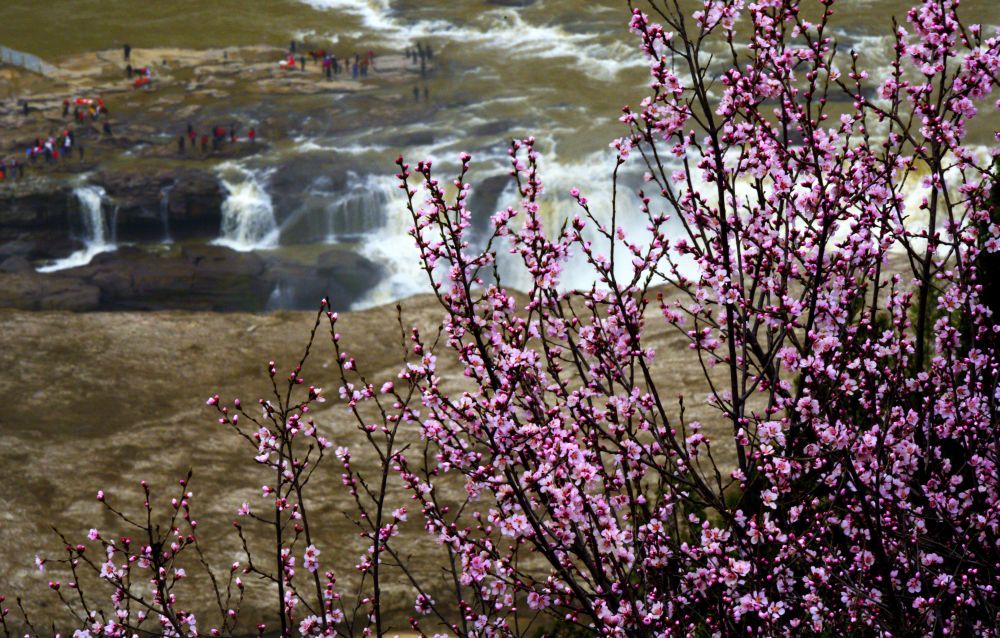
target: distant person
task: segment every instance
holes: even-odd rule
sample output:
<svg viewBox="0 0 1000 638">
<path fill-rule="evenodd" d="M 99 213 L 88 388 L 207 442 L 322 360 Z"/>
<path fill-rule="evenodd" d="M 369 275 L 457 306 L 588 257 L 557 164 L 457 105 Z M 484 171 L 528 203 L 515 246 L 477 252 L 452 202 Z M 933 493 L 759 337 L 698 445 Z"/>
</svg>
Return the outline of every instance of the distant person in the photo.
<svg viewBox="0 0 1000 638">
<path fill-rule="evenodd" d="M 289 48 L 289 52 L 294 54 L 296 51 L 296 43 L 293 39 L 290 43 Z"/>
<path fill-rule="evenodd" d="M 354 79 L 358 79 L 359 75 L 359 64 L 355 61 L 352 65 L 352 78 Z"/>
<path fill-rule="evenodd" d="M 123 46 L 124 61 L 128 62 L 130 61 L 131 51 L 132 50 L 130 45 L 126 43 Z"/>
<path fill-rule="evenodd" d="M 299 60 L 301 69 L 303 71 L 305 70 L 306 62 L 306 58 L 304 55 L 300 55 L 302 56 L 299 56 Z"/>
<path fill-rule="evenodd" d="M 360 69 L 361 73 L 361 77 L 363 78 L 367 77 L 369 64 L 368 59 L 362 60 Z"/>
<path fill-rule="evenodd" d="M 332 54 L 331 57 L 331 62 L 334 74 L 335 75 L 339 75 L 340 71 L 340 65 L 337 56 Z"/>
<path fill-rule="evenodd" d="M 230 138 L 231 142 L 235 144 L 237 141 L 237 134 L 235 126 L 231 126 L 230 129 Z"/>
<path fill-rule="evenodd" d="M 68 99 L 64 99 L 63 104 L 63 116 L 64 118 L 68 116 L 70 105 L 70 103 Z"/>
<path fill-rule="evenodd" d="M 248 133 L 248 139 L 251 144 L 255 143 L 256 136 L 256 132 L 254 127 L 251 127 Z"/>
<path fill-rule="evenodd" d="M 104 134 L 108 136 L 113 136 L 112 129 L 109 121 L 105 119 L 105 121 L 102 128 Z"/>
<path fill-rule="evenodd" d="M 202 134 L 200 141 L 200 147 L 203 154 L 207 152 L 208 140 L 208 134 Z"/>
<path fill-rule="evenodd" d="M 29 112 L 29 104 L 27 100 L 26 99 L 23 103 L 23 114 L 28 116 Z"/>
<path fill-rule="evenodd" d="M 129 79 L 133 78 L 134 70 L 131 64 L 129 63 L 126 67 L 126 77 Z"/>
</svg>

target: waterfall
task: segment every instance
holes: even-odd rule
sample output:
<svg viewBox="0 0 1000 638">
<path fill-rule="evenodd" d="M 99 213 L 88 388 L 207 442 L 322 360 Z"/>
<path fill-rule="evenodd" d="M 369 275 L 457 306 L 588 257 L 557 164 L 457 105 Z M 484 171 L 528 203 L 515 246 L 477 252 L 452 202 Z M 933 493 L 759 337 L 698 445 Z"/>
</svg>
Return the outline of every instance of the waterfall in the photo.
<svg viewBox="0 0 1000 638">
<path fill-rule="evenodd" d="M 223 176 L 223 182 L 229 193 L 222 206 L 222 218 L 220 236 L 212 243 L 225 246 L 238 251 L 247 251 L 263 248 L 271 248 L 278 245 L 278 227 L 275 219 L 272 201 L 263 182 L 267 175 L 262 172 L 249 170 L 230 164 L 223 167 L 228 174 L 234 170 L 239 174 L 238 179 L 232 181 Z"/>
<path fill-rule="evenodd" d="M 352 172 L 348 172 L 349 189 L 344 193 L 337 195 L 326 207 L 325 213 L 326 231 L 326 243 L 336 243 L 340 241 L 354 241 L 371 232 L 376 232 L 387 224 L 387 206 L 397 190 L 393 184 L 372 176 L 362 179 Z"/>
<path fill-rule="evenodd" d="M 79 204 L 81 217 L 85 234 L 83 238 L 86 245 L 96 248 L 105 249 L 114 242 L 109 242 L 110 230 L 104 216 L 103 205 L 106 194 L 103 188 L 96 186 L 84 186 L 74 189 L 73 194 Z"/>
<path fill-rule="evenodd" d="M 74 189 L 72 195 L 77 204 L 72 214 L 79 214 L 80 226 L 83 232 L 81 238 L 85 247 L 62 259 L 56 260 L 38 268 L 38 272 L 49 272 L 86 265 L 99 253 L 116 250 L 114 224 L 109 225 L 104 213 L 106 194 L 103 188 L 93 185 L 84 185 Z"/>
<path fill-rule="evenodd" d="M 160 243 L 167 244 L 172 243 L 172 237 L 170 232 L 169 215 L 169 200 L 170 194 L 176 184 L 170 184 L 161 189 L 160 193 L 159 210 L 160 221 L 163 229 L 163 237 Z"/>
<path fill-rule="evenodd" d="M 382 206 L 385 223 L 380 228 L 366 234 L 359 245 L 359 253 L 386 268 L 387 276 L 355 304 L 355 308 L 366 308 L 427 291 L 429 287 L 426 276 L 420 267 L 419 253 L 408 230 L 413 224 L 406 206 L 405 194 L 398 187 L 398 180 L 393 176 L 373 176 L 368 180 L 370 189 L 379 193 L 384 202 Z"/>
</svg>

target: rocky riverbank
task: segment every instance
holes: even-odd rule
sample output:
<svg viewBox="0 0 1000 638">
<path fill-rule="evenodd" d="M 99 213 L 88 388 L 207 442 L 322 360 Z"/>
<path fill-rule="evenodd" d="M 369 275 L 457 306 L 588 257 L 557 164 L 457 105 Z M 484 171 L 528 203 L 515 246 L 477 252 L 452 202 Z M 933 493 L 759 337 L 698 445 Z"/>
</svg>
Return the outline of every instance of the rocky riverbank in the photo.
<svg viewBox="0 0 1000 638">
<path fill-rule="evenodd" d="M 203 50 L 165 48 L 133 49 L 131 67 L 150 68 L 152 83 L 137 89 L 126 75 L 121 50 L 98 51 L 54 61 L 57 70 L 47 78 L 6 66 L 0 72 L 0 159 L 24 163 L 23 177 L 12 170 L 0 185 L 0 308 L 81 310 L 168 309 L 255 311 L 276 308 L 310 308 L 327 293 L 338 308 L 347 308 L 380 280 L 383 268 L 355 252 L 349 241 L 334 245 L 250 253 L 212 245 L 222 234 L 226 200 L 234 194 L 220 176 L 220 163 L 248 158 L 288 143 L 303 122 L 328 110 L 315 100 L 324 95 L 336 100 L 369 93 L 384 93 L 422 73 L 410 60 L 398 55 L 377 55 L 368 77 L 353 79 L 348 71 L 327 79 L 318 63 L 309 58 L 305 69 L 286 70 L 277 65 L 286 52 L 278 47 L 248 46 Z M 303 207 L 302 185 L 293 166 L 275 181 L 274 198 L 281 205 L 277 215 L 282 220 Z M 72 152 L 56 161 L 26 160 L 23 152 L 38 140 L 66 132 L 74 132 Z M 73 114 L 77 98 L 102 99 L 110 112 L 77 121 Z M 196 130 L 196 139 L 217 126 L 226 129 L 226 140 L 217 147 L 190 143 L 186 135 L 189 126 Z M 323 242 L 297 220 L 301 234 L 291 244 Z M 330 178 L 341 184 L 346 177 L 332 165 Z M 259 135 L 255 141 L 246 136 L 250 127 Z M 93 194 L 86 202 L 80 192 Z"/>
</svg>

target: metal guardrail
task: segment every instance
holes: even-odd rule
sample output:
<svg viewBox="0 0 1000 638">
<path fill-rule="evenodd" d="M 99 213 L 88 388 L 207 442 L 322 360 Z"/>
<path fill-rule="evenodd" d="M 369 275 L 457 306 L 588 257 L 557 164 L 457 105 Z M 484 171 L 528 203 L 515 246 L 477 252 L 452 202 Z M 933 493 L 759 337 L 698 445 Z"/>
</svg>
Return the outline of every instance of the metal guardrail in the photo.
<svg viewBox="0 0 1000 638">
<path fill-rule="evenodd" d="M 45 62 L 40 58 L 34 55 L 18 51 L 4 46 L 0 46 L 0 61 L 7 64 L 20 67 L 33 72 L 48 76 L 56 73 L 58 68 Z"/>
</svg>

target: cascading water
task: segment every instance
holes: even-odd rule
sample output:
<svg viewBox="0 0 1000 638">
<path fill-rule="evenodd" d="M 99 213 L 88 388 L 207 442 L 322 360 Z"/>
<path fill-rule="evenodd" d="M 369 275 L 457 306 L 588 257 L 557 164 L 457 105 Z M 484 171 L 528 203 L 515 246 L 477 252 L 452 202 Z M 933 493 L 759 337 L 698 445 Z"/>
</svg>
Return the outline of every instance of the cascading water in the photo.
<svg viewBox="0 0 1000 638">
<path fill-rule="evenodd" d="M 116 250 L 114 224 L 109 225 L 104 213 L 106 193 L 102 187 L 92 185 L 78 186 L 73 191 L 73 197 L 77 204 L 72 214 L 79 215 L 79 225 L 82 230 L 83 249 L 76 251 L 69 256 L 38 268 L 38 272 L 49 272 L 86 265 L 99 253 Z"/>
<path fill-rule="evenodd" d="M 249 170 L 232 164 L 221 167 L 223 182 L 229 194 L 222 206 L 222 218 L 220 236 L 213 243 L 241 251 L 276 247 L 278 243 L 279 230 L 275 219 L 272 200 L 264 185 L 267 175 L 262 172 Z"/>
<path fill-rule="evenodd" d="M 340 195 L 326 206 L 326 243 L 356 240 L 371 232 L 376 232 L 387 223 L 387 208 L 396 190 L 387 181 L 369 177 L 361 181 L 355 173 L 349 173 L 347 182 L 351 185 L 348 191 Z"/>
<path fill-rule="evenodd" d="M 167 244 L 172 243 L 172 238 L 170 230 L 169 215 L 169 200 L 170 194 L 174 187 L 173 183 L 161 189 L 160 193 L 159 212 L 160 220 L 163 230 L 163 235 L 161 243 Z"/>
<path fill-rule="evenodd" d="M 358 308 L 371 307 L 430 290 L 426 277 L 420 268 L 419 254 L 409 233 L 412 221 L 406 207 L 406 199 L 394 176 L 372 176 L 368 180 L 373 191 L 378 191 L 384 202 L 383 207 L 385 223 L 380 229 L 365 236 L 358 251 L 364 256 L 386 269 L 387 276 L 354 306 Z"/>
</svg>

